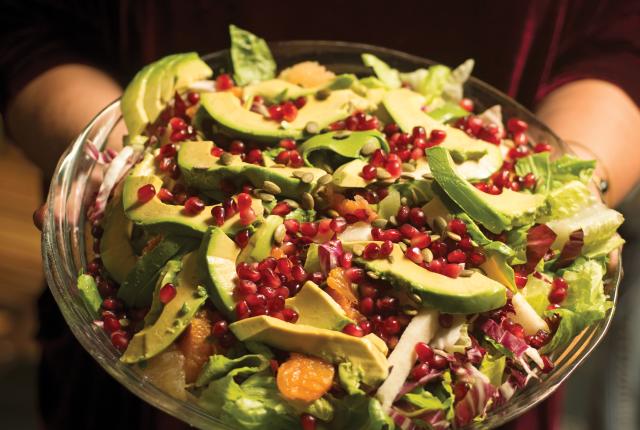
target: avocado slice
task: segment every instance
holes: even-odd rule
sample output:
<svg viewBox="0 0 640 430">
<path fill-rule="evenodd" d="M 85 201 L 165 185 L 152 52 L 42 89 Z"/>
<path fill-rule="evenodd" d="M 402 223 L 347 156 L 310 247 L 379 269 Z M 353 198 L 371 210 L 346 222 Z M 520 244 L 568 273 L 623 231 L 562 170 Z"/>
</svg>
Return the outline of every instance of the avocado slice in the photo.
<svg viewBox="0 0 640 430">
<path fill-rule="evenodd" d="M 102 298 L 97 288 L 96 281 L 91 275 L 81 274 L 77 280 L 77 287 L 83 301 L 93 317 L 95 318 L 99 317 L 102 303 Z"/>
<path fill-rule="evenodd" d="M 188 185 L 196 187 L 206 192 L 214 192 L 220 189 L 221 180 L 230 180 L 240 185 L 247 180 L 258 188 L 262 188 L 266 180 L 271 181 L 280 187 L 281 191 L 280 195 L 287 197 L 297 198 L 304 192 L 308 192 L 314 188 L 319 178 L 327 174 L 324 170 L 310 167 L 295 168 L 285 167 L 273 167 L 274 162 L 267 156 L 263 157 L 265 166 L 261 166 L 243 162 L 239 156 L 234 156 L 230 164 L 224 165 L 220 159 L 211 155 L 212 141 L 188 141 L 182 143 L 178 155 L 178 163 L 185 181 Z M 293 174 L 300 175 L 304 173 L 310 173 L 313 177 L 309 183 L 305 183 Z"/>
<path fill-rule="evenodd" d="M 385 354 L 368 338 L 360 338 L 348 335 L 338 331 L 328 330 L 297 323 L 293 324 L 268 316 L 257 316 L 248 318 L 232 323 L 229 327 L 236 337 L 241 341 L 257 341 L 285 351 L 298 352 L 317 357 L 334 364 L 349 362 L 362 371 L 363 383 L 371 387 L 375 386 L 384 380 L 388 374 L 388 364 Z"/>
<path fill-rule="evenodd" d="M 509 189 L 504 189 L 500 195 L 493 195 L 480 191 L 458 173 L 455 169 L 455 165 L 447 149 L 442 147 L 432 147 L 427 152 L 430 166 L 435 180 L 451 199 L 466 213 L 475 221 L 481 224 L 494 233 L 499 233 L 505 230 L 509 230 L 515 227 L 532 223 L 536 218 L 547 212 L 546 197 L 541 194 L 530 194 L 523 192 L 515 192 Z"/>
<path fill-rule="evenodd" d="M 138 259 L 130 241 L 133 223 L 125 216 L 122 201 L 122 195 L 116 194 L 109 202 L 106 208 L 103 227 L 104 231 L 100 243 L 100 253 L 104 266 L 112 279 L 119 284 L 123 283 L 127 276 L 135 266 Z"/>
<path fill-rule="evenodd" d="M 118 298 L 122 299 L 126 304 L 132 307 L 145 307 L 151 304 L 154 287 L 161 271 L 167 262 L 179 253 L 185 253 L 193 250 L 198 247 L 198 243 L 197 239 L 188 237 L 176 237 L 168 236 L 163 239 L 152 249 L 141 257 L 140 257 L 135 266 L 129 273 L 120 287 L 118 291 Z"/>
<path fill-rule="evenodd" d="M 376 179 L 369 181 L 365 180 L 361 175 L 363 167 L 368 164 L 365 160 L 359 159 L 355 159 L 342 165 L 335 170 L 333 174 L 333 185 L 343 188 L 364 188 L 377 181 Z"/>
<path fill-rule="evenodd" d="M 273 244 L 274 233 L 277 227 L 283 224 L 284 220 L 282 217 L 275 215 L 269 215 L 251 236 L 247 245 L 240 253 L 237 260 L 239 262 L 246 262 L 250 263 L 255 262 L 260 262 L 270 256 Z"/>
<path fill-rule="evenodd" d="M 152 358 L 170 346 L 188 325 L 195 314 L 207 299 L 207 294 L 201 283 L 197 270 L 197 254 L 193 252 L 186 255 L 183 259 L 183 267 L 177 278 L 176 286 L 176 296 L 164 306 L 157 320 L 134 335 L 120 361 L 126 363 L 135 363 Z"/>
<path fill-rule="evenodd" d="M 318 285 L 308 280 L 294 297 L 286 299 L 286 307 L 294 309 L 299 315 L 298 324 L 329 330 L 341 330 L 346 324 L 354 322 L 347 317 L 345 311 L 324 291 Z"/>
<path fill-rule="evenodd" d="M 243 90 L 243 97 L 247 102 L 251 102 L 255 96 L 259 96 L 269 103 L 274 103 L 286 100 L 294 99 L 311 94 L 316 91 L 316 89 L 310 88 L 304 88 L 300 86 L 284 80 L 275 78 L 262 81 L 247 85 Z"/>
<path fill-rule="evenodd" d="M 135 223 L 141 225 L 149 230 L 172 234 L 196 237 L 201 237 L 207 229 L 214 221 L 211 215 L 211 206 L 207 206 L 200 214 L 192 216 L 184 214 L 182 206 L 165 204 L 156 196 L 144 204 L 139 203 L 136 190 L 147 184 L 152 184 L 158 192 L 163 184 L 162 178 L 155 175 L 154 156 L 150 152 L 138 165 L 134 167 L 125 180 L 123 192 L 123 206 L 127 217 Z M 236 214 L 225 222 L 221 228 L 230 235 L 244 228 L 240 222 L 239 214 Z M 252 206 L 259 220 L 262 219 L 263 207 L 260 199 L 253 199 Z"/>
<path fill-rule="evenodd" d="M 229 91 L 202 94 L 200 103 L 203 110 L 224 130 L 235 136 L 241 136 L 261 141 L 277 141 L 281 139 L 289 138 L 297 140 L 303 138 L 306 125 L 310 122 L 315 122 L 321 130 L 326 128 L 329 124 L 347 117 L 357 110 L 366 110 L 370 108 L 370 102 L 359 96 L 349 89 L 332 91 L 328 98 L 321 100 L 310 98 L 303 108 L 299 109 L 296 119 L 290 123 L 284 122 L 280 123 L 267 119 L 263 115 L 249 110 L 242 106 L 241 100 Z"/>
<path fill-rule="evenodd" d="M 302 144 L 299 149 L 305 162 L 308 166 L 313 166 L 317 165 L 321 162 L 329 165 L 333 168 L 340 166 L 350 159 L 359 159 L 364 158 L 361 152 L 364 146 L 367 145 L 369 150 L 368 155 L 372 153 L 374 149 L 382 148 L 385 152 L 389 152 L 389 146 L 383 134 L 376 130 L 369 130 L 367 131 L 346 131 L 330 132 L 317 135 L 309 139 Z"/>
<path fill-rule="evenodd" d="M 407 288 L 421 297 L 425 305 L 433 307 L 445 313 L 460 314 L 478 313 L 498 308 L 506 304 L 506 291 L 503 285 L 477 272 L 468 277 L 461 277 L 454 279 L 428 270 L 414 263 L 406 257 L 398 245 L 395 245 L 390 257 L 393 263 L 388 259 L 365 260 L 357 257 L 356 262 L 396 286 Z M 356 243 L 364 245 L 371 242 L 345 242 L 342 246 L 351 250 Z"/>
<path fill-rule="evenodd" d="M 162 269 L 156 283 L 150 308 L 144 319 L 145 326 L 148 326 L 154 323 L 162 312 L 164 306 L 159 299 L 159 292 L 162 287 L 168 283 L 175 284 L 178 275 L 182 268 L 182 260 L 179 258 L 168 261 Z"/>
<path fill-rule="evenodd" d="M 133 136 L 141 134 L 148 123 L 153 123 L 176 91 L 184 89 L 192 82 L 212 76 L 212 70 L 199 57 L 195 52 L 170 55 L 148 65 L 138 72 L 124 91 L 121 101 L 121 109 L 129 134 Z"/>
<path fill-rule="evenodd" d="M 227 316 L 232 317 L 236 302 L 233 296 L 233 291 L 235 287 L 235 282 L 237 278 L 236 267 L 236 262 L 237 258 L 240 253 L 240 249 L 236 244 L 221 228 L 215 227 L 211 227 L 205 234 L 199 252 L 200 267 L 204 270 L 203 278 L 206 280 L 205 284 L 210 298 L 218 310 L 226 314 Z"/>
<path fill-rule="evenodd" d="M 499 146 L 470 137 L 463 131 L 439 122 L 424 112 L 421 107 L 425 105 L 425 100 L 423 96 L 408 89 L 404 88 L 390 91 L 384 97 L 383 104 L 391 116 L 404 132 L 411 133 L 415 126 L 423 126 L 428 134 L 433 129 L 445 130 L 446 134 L 445 141 L 438 146 L 448 148 L 457 164 L 456 168 L 461 175 L 469 180 L 486 179 L 502 166 L 503 158 Z"/>
</svg>

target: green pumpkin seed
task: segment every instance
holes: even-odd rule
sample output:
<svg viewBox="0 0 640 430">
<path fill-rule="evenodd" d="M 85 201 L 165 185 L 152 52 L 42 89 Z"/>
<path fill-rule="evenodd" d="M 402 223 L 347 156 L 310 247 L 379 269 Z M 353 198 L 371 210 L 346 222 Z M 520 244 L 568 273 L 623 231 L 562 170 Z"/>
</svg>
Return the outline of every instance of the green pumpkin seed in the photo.
<svg viewBox="0 0 640 430">
<path fill-rule="evenodd" d="M 422 257 L 423 255 L 424 262 L 429 263 L 434 260 L 433 259 L 434 257 L 432 252 L 429 248 L 425 248 L 421 251 Z"/>
<path fill-rule="evenodd" d="M 233 161 L 234 157 L 232 154 L 225 152 L 220 156 L 219 160 L 221 164 L 226 165 L 230 165 Z"/>
<path fill-rule="evenodd" d="M 416 170 L 416 166 L 414 164 L 408 163 L 403 163 L 402 166 L 402 170 L 406 172 L 413 172 Z M 410 177 L 413 178 L 413 176 Z"/>
<path fill-rule="evenodd" d="M 286 228 L 284 224 L 280 224 L 276 229 L 274 232 L 274 241 L 280 245 L 283 241 L 286 234 Z"/>
<path fill-rule="evenodd" d="M 318 179 L 318 184 L 323 185 L 327 185 L 333 181 L 333 176 L 330 174 L 325 174 Z"/>
<path fill-rule="evenodd" d="M 316 134 L 320 132 L 320 127 L 318 123 L 314 121 L 311 121 L 306 124 L 305 129 L 306 133 L 311 134 Z"/>
<path fill-rule="evenodd" d="M 386 226 L 388 223 L 388 221 L 384 219 L 380 218 L 378 218 L 372 221 L 372 225 L 373 227 L 382 228 L 386 227 Z"/>
<path fill-rule="evenodd" d="M 274 182 L 270 181 L 266 180 L 268 181 L 264 181 L 263 186 L 264 190 L 268 192 L 275 195 L 280 194 L 282 191 L 280 187 L 276 184 Z"/>
<path fill-rule="evenodd" d="M 374 153 L 380 146 L 377 140 L 375 141 L 370 141 L 363 145 L 360 152 L 363 156 L 368 156 Z"/>
<path fill-rule="evenodd" d="M 315 93 L 315 98 L 320 101 L 325 100 L 331 95 L 331 91 L 327 89 L 321 89 Z"/>
<path fill-rule="evenodd" d="M 314 178 L 314 176 L 312 173 L 308 172 L 306 172 L 306 173 L 302 175 L 300 179 L 303 183 L 307 183 L 307 184 L 312 182 Z"/>
<path fill-rule="evenodd" d="M 303 209 L 308 210 L 313 210 L 315 206 L 315 202 L 312 196 L 312 195 L 307 192 L 304 192 L 301 196 L 301 198 L 302 202 L 301 202 Z"/>
<path fill-rule="evenodd" d="M 392 177 L 392 175 L 386 170 L 382 168 L 378 167 L 376 170 L 376 175 L 377 179 L 382 180 L 391 179 Z"/>
<path fill-rule="evenodd" d="M 462 239 L 460 235 L 457 234 L 450 231 L 447 231 L 447 236 L 453 240 L 457 242 L 461 240 Z"/>
</svg>

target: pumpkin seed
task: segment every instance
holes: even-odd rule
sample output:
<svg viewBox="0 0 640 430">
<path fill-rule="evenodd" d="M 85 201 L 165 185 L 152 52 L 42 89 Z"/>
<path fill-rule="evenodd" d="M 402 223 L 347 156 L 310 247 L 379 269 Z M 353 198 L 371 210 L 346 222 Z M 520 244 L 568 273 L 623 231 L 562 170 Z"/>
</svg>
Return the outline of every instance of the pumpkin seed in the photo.
<svg viewBox="0 0 640 430">
<path fill-rule="evenodd" d="M 405 252 L 407 249 L 407 244 L 406 244 L 403 242 L 399 242 L 398 245 L 403 252 Z"/>
<path fill-rule="evenodd" d="M 393 215 L 389 217 L 389 223 L 393 226 L 397 226 L 397 220 L 395 215 Z"/>
<path fill-rule="evenodd" d="M 312 173 L 308 172 L 306 172 L 306 173 L 302 175 L 300 179 L 303 183 L 307 183 L 307 184 L 312 182 L 314 178 L 314 176 Z"/>
<path fill-rule="evenodd" d="M 479 247 L 479 244 L 473 240 L 470 240 L 470 244 L 474 247 Z"/>
<path fill-rule="evenodd" d="M 288 167 L 283 164 L 277 163 L 274 164 L 269 166 L 271 168 L 283 168 Z"/>
<path fill-rule="evenodd" d="M 338 140 L 343 140 L 349 137 L 352 133 L 350 130 L 342 130 L 335 132 L 331 139 Z"/>
<path fill-rule="evenodd" d="M 288 204 L 291 208 L 296 209 L 300 207 L 299 203 L 297 201 L 290 199 L 285 199 L 284 202 Z"/>
<path fill-rule="evenodd" d="M 380 276 L 376 273 L 372 271 L 367 271 L 366 273 L 369 278 L 376 280 L 380 279 Z"/>
<path fill-rule="evenodd" d="M 281 224 L 277 226 L 274 232 L 274 241 L 280 245 L 283 241 L 286 234 L 286 226 L 285 228 L 284 224 Z"/>
<path fill-rule="evenodd" d="M 386 170 L 382 168 L 378 167 L 376 170 L 376 175 L 377 179 L 382 180 L 391 179 L 392 177 L 392 175 Z"/>
<path fill-rule="evenodd" d="M 263 186 L 264 189 L 269 193 L 276 195 L 281 193 L 282 191 L 280 187 L 276 184 L 274 182 L 270 181 L 266 180 L 268 181 L 264 181 Z"/>
<path fill-rule="evenodd" d="M 311 121 L 306 124 L 305 129 L 306 133 L 311 134 L 315 134 L 319 133 L 320 129 L 320 127 L 318 123 L 314 121 Z"/>
<path fill-rule="evenodd" d="M 325 174 L 318 179 L 318 184 L 323 185 L 327 185 L 333 181 L 333 176 L 330 174 Z"/>
<path fill-rule="evenodd" d="M 261 193 L 260 192 L 258 197 L 263 201 L 267 202 L 271 202 L 275 200 L 275 196 L 272 194 L 264 192 Z"/>
<path fill-rule="evenodd" d="M 395 256 L 391 254 L 387 257 L 387 258 L 390 263 L 393 264 L 395 261 Z"/>
<path fill-rule="evenodd" d="M 458 242 L 459 241 L 462 239 L 460 235 L 457 234 L 450 231 L 447 231 L 447 236 L 453 240 Z"/>
<path fill-rule="evenodd" d="M 402 166 L 402 170 L 406 172 L 413 172 L 416 170 L 416 166 L 410 163 L 403 163 Z M 413 178 L 413 176 L 410 177 Z"/>
<path fill-rule="evenodd" d="M 376 141 L 370 141 L 368 142 L 362 146 L 361 151 L 360 151 L 363 156 L 368 156 L 374 153 L 380 146 L 378 142 Z"/>
<path fill-rule="evenodd" d="M 313 199 L 312 195 L 307 192 L 305 192 L 301 195 L 302 203 L 301 201 L 302 207 L 302 208 L 306 210 L 310 210 L 314 209 L 315 205 L 314 199 Z"/>
<path fill-rule="evenodd" d="M 462 277 L 471 277 L 474 273 L 474 271 L 473 270 L 465 269 L 461 271 L 459 276 Z"/>
<path fill-rule="evenodd" d="M 413 180 L 415 179 L 413 175 L 409 173 L 401 173 L 400 178 L 402 179 L 409 180 Z"/>
<path fill-rule="evenodd" d="M 412 292 L 411 297 L 416 303 L 421 304 L 423 301 L 423 299 L 417 294 Z"/>
<path fill-rule="evenodd" d="M 408 200 L 407 197 L 403 197 L 405 196 L 401 197 L 400 201 L 401 205 L 406 206 L 408 204 Z"/>
<path fill-rule="evenodd" d="M 327 216 L 328 215 L 332 218 L 336 218 L 340 216 L 340 215 L 337 211 L 333 209 L 329 209 L 327 212 Z"/>
<path fill-rule="evenodd" d="M 264 190 L 260 188 L 254 188 L 251 192 L 252 195 L 257 198 L 260 198 L 260 192 L 261 194 Z"/>
<path fill-rule="evenodd" d="M 431 235 L 431 240 L 432 242 L 437 241 L 441 239 L 441 236 L 437 234 L 433 235 Z"/>
<path fill-rule="evenodd" d="M 425 248 L 421 251 L 422 257 L 423 255 L 424 262 L 429 263 L 434 260 L 433 259 L 434 257 L 432 252 L 429 248 Z"/>
<path fill-rule="evenodd" d="M 220 157 L 220 163 L 224 165 L 229 165 L 233 162 L 233 158 L 234 158 L 232 154 L 225 152 Z"/>
<path fill-rule="evenodd" d="M 315 93 L 315 98 L 320 101 L 325 100 L 331 95 L 331 91 L 327 89 L 321 89 Z"/>
<path fill-rule="evenodd" d="M 436 216 L 434 222 L 435 222 L 435 226 L 438 230 L 442 232 L 446 231 L 448 224 L 446 220 L 442 217 L 440 216 Z"/>
<path fill-rule="evenodd" d="M 422 179 L 423 178 L 427 180 L 431 180 L 435 178 L 434 177 L 432 173 L 425 173 L 422 175 Z"/>
<path fill-rule="evenodd" d="M 292 172 L 292 176 L 297 177 L 295 178 L 301 179 L 304 174 L 309 173 L 304 171 L 298 170 Z"/>
<path fill-rule="evenodd" d="M 388 221 L 382 218 L 378 218 L 372 221 L 372 226 L 375 227 L 379 228 L 383 228 L 387 225 Z"/>
<path fill-rule="evenodd" d="M 404 305 L 402 310 L 403 314 L 407 315 L 408 316 L 414 316 L 418 314 L 418 310 L 412 306 L 408 305 Z"/>
</svg>

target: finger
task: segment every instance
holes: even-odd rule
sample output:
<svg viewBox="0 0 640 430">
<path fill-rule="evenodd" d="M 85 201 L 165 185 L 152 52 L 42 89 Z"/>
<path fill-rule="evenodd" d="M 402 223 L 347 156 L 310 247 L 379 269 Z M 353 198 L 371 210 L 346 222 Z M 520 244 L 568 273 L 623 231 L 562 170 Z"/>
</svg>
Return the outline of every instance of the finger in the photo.
<svg viewBox="0 0 640 430">
<path fill-rule="evenodd" d="M 41 231 L 42 231 L 44 220 L 45 215 L 47 208 L 46 202 L 33 212 L 33 222 L 37 229 Z"/>
</svg>

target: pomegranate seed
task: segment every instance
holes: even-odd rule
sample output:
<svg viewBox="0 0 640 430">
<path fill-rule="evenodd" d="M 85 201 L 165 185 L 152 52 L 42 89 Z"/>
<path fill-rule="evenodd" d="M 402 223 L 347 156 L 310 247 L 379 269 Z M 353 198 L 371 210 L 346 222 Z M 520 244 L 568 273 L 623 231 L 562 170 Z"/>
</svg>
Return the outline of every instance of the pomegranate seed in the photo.
<svg viewBox="0 0 640 430">
<path fill-rule="evenodd" d="M 552 146 L 549 144 L 544 142 L 540 142 L 535 145 L 534 150 L 535 153 L 548 152 L 549 152 L 552 150 Z"/>
<path fill-rule="evenodd" d="M 553 279 L 552 289 L 553 288 L 561 288 L 568 289 L 568 284 L 564 278 L 560 277 L 557 277 Z"/>
<path fill-rule="evenodd" d="M 234 82 L 229 74 L 220 74 L 216 79 L 216 90 L 221 91 L 229 90 L 230 89 L 234 86 Z"/>
<path fill-rule="evenodd" d="M 374 309 L 374 302 L 373 298 L 369 297 L 365 297 L 360 300 L 359 306 L 360 312 L 364 315 L 370 315 L 373 313 Z"/>
<path fill-rule="evenodd" d="M 385 165 L 385 169 L 394 177 L 398 177 L 402 172 L 401 160 L 389 160 Z M 393 155 L 395 154 L 391 154 L 389 155 Z"/>
<path fill-rule="evenodd" d="M 463 382 L 459 382 L 459 383 L 454 384 L 453 389 L 454 398 L 458 401 L 459 401 L 465 397 L 469 390 L 469 384 Z"/>
<path fill-rule="evenodd" d="M 261 165 L 262 163 L 262 151 L 259 149 L 251 149 L 247 154 L 245 160 L 245 162 L 252 164 L 256 164 Z"/>
<path fill-rule="evenodd" d="M 295 120 L 298 114 L 298 110 L 295 105 L 291 102 L 287 102 L 282 105 L 282 112 L 283 118 L 285 121 L 292 122 Z"/>
<path fill-rule="evenodd" d="M 386 318 L 384 322 L 383 329 L 385 333 L 386 334 L 390 336 L 397 334 L 400 332 L 401 328 L 400 324 L 396 318 L 392 316 Z"/>
<path fill-rule="evenodd" d="M 365 297 L 376 298 L 378 295 L 378 289 L 373 285 L 369 283 L 364 283 L 359 286 L 360 297 Z"/>
<path fill-rule="evenodd" d="M 398 210 L 397 214 L 396 215 L 396 219 L 399 224 L 403 224 L 407 222 L 409 220 L 410 212 L 410 208 L 407 206 L 401 206 Z"/>
<path fill-rule="evenodd" d="M 291 272 L 292 278 L 296 281 L 301 283 L 305 281 L 307 277 L 307 274 L 303 267 L 299 265 L 296 265 L 292 267 Z"/>
<path fill-rule="evenodd" d="M 426 363 L 421 363 L 417 365 L 411 370 L 411 375 L 414 380 L 419 380 L 424 377 L 429 373 L 429 365 Z"/>
<path fill-rule="evenodd" d="M 415 140 L 417 138 L 426 139 L 426 130 L 421 126 L 415 126 L 412 130 L 411 138 Z"/>
<path fill-rule="evenodd" d="M 306 98 L 307 97 L 301 96 L 296 99 L 293 102 L 296 108 L 299 109 L 303 108 L 306 104 L 307 101 Z"/>
<path fill-rule="evenodd" d="M 299 316 L 297 312 L 294 310 L 289 308 L 285 308 L 282 312 L 286 322 L 294 323 L 298 320 Z"/>
<path fill-rule="evenodd" d="M 212 216 L 214 219 L 217 226 L 222 226 L 226 220 L 225 215 L 225 211 L 223 206 L 217 205 L 219 206 L 216 206 L 212 207 L 211 212 Z"/>
<path fill-rule="evenodd" d="M 228 323 L 224 320 L 220 320 L 216 322 L 215 322 L 212 327 L 212 333 L 214 337 L 219 338 L 220 338 L 230 331 L 228 329 Z"/>
<path fill-rule="evenodd" d="M 361 175 L 364 179 L 368 181 L 372 180 L 376 178 L 376 167 L 370 164 L 366 164 L 362 169 Z"/>
<path fill-rule="evenodd" d="M 380 248 L 378 244 L 376 243 L 370 243 L 365 246 L 365 247 L 362 254 L 363 258 L 367 260 L 373 260 L 378 258 L 380 253 Z"/>
<path fill-rule="evenodd" d="M 359 323 L 359 324 L 365 335 L 371 334 L 373 327 L 371 322 L 367 320 L 364 320 Z"/>
<path fill-rule="evenodd" d="M 548 296 L 549 302 L 550 302 L 554 304 L 558 304 L 562 302 L 566 299 L 567 295 L 567 289 L 562 287 L 558 287 L 560 288 L 554 288 L 550 291 Z"/>
<path fill-rule="evenodd" d="M 410 158 L 414 160 L 417 160 L 423 157 L 424 155 L 424 150 L 421 148 L 415 148 L 411 151 L 410 156 Z"/>
<path fill-rule="evenodd" d="M 552 369 L 553 371 L 554 366 L 553 362 L 545 355 L 543 355 L 541 356 L 544 366 L 542 370 L 545 373 L 549 373 Z"/>
<path fill-rule="evenodd" d="M 299 231 L 300 225 L 299 221 L 295 219 L 287 219 L 284 221 L 284 225 L 286 229 L 287 233 L 294 235 Z"/>
<path fill-rule="evenodd" d="M 427 269 L 435 273 L 441 273 L 444 265 L 443 261 L 440 259 L 434 259 L 428 264 Z"/>
<path fill-rule="evenodd" d="M 184 212 L 189 215 L 196 215 L 203 211 L 205 207 L 204 202 L 199 198 L 194 196 L 187 199 L 184 204 Z"/>
<path fill-rule="evenodd" d="M 290 157 L 290 151 L 286 150 L 279 152 L 278 154 L 275 158 L 276 163 L 286 165 L 289 163 Z"/>
<path fill-rule="evenodd" d="M 433 146 L 438 145 L 444 141 L 446 137 L 446 131 L 442 130 L 435 129 L 430 132 L 429 139 L 429 143 L 428 141 L 429 146 Z"/>
<path fill-rule="evenodd" d="M 399 230 L 401 234 L 405 237 L 409 239 L 410 239 L 419 234 L 421 232 L 413 226 L 409 224 L 402 224 Z"/>
<path fill-rule="evenodd" d="M 303 430 L 316 430 L 317 425 L 315 417 L 309 414 L 305 413 L 303 413 L 300 417 L 300 423 Z"/>
<path fill-rule="evenodd" d="M 120 351 L 124 351 L 127 348 L 129 341 L 128 335 L 123 330 L 119 330 L 112 333 L 110 337 L 113 346 Z"/>
<path fill-rule="evenodd" d="M 392 252 L 394 247 L 393 242 L 389 241 L 390 240 L 386 240 L 380 245 L 379 256 L 381 257 L 385 257 L 389 256 Z"/>
<path fill-rule="evenodd" d="M 419 233 L 410 239 L 410 243 L 412 247 L 416 247 L 422 249 L 423 249 L 429 246 L 431 242 L 431 240 L 430 236 L 426 233 Z"/>
<path fill-rule="evenodd" d="M 254 222 L 255 221 L 257 217 L 253 209 L 249 208 L 247 209 L 240 210 L 240 222 L 243 226 L 247 226 Z"/>
<path fill-rule="evenodd" d="M 463 269 L 460 265 L 456 264 L 445 264 L 442 269 L 441 274 L 442 274 L 451 278 L 457 278 L 460 274 Z"/>
<path fill-rule="evenodd" d="M 530 172 L 526 174 L 523 178 L 523 183 L 524 187 L 531 190 L 535 188 L 537 183 L 537 179 L 534 174 Z"/>
<path fill-rule="evenodd" d="M 353 254 L 350 252 L 345 252 L 340 258 L 340 266 L 345 269 L 351 268 L 352 264 Z M 382 253 L 382 248 L 381 251 Z"/>
<path fill-rule="evenodd" d="M 279 141 L 279 146 L 288 150 L 295 150 L 296 148 L 296 143 L 294 140 L 290 139 L 283 139 Z"/>
<path fill-rule="evenodd" d="M 383 150 L 381 149 L 377 149 L 373 154 L 370 159 L 369 161 L 373 166 L 378 167 L 382 167 L 386 161 L 386 156 Z"/>
<path fill-rule="evenodd" d="M 251 314 L 251 312 L 248 305 L 246 301 L 245 302 L 244 300 L 237 303 L 235 309 L 236 319 L 240 320 L 246 318 L 248 318 Z"/>
<path fill-rule="evenodd" d="M 402 238 L 402 234 L 399 230 L 395 229 L 389 229 L 382 232 L 382 239 L 391 241 L 395 243 L 400 241 Z"/>
<path fill-rule="evenodd" d="M 509 320 L 505 320 L 505 322 L 508 321 L 511 323 L 506 327 L 509 332 L 515 336 L 524 339 L 524 335 L 525 336 L 523 327 L 519 324 L 518 323 L 514 323 Z"/>
<path fill-rule="evenodd" d="M 211 151 L 210 152 L 212 156 L 216 157 L 220 157 L 224 152 L 224 151 L 222 148 L 218 147 L 212 147 Z"/>
<path fill-rule="evenodd" d="M 466 225 L 462 220 L 455 218 L 448 222 L 448 229 L 452 232 L 461 236 L 465 235 L 467 233 L 467 229 Z"/>
<path fill-rule="evenodd" d="M 448 360 L 444 357 L 440 355 L 436 354 L 435 354 L 433 358 L 429 363 L 429 366 L 437 370 L 441 370 L 447 367 L 448 365 Z"/>
<path fill-rule="evenodd" d="M 169 124 L 172 130 L 175 131 L 185 131 L 188 126 L 187 124 L 182 118 L 178 117 L 174 117 L 170 119 Z M 168 145 L 163 145 L 163 147 L 169 145 L 173 146 L 174 147 L 174 151 L 172 155 L 162 155 L 165 156 L 174 156 L 175 154 L 175 146 L 171 144 L 166 144 Z M 163 149 L 161 146 L 160 153 L 161 154 L 163 154 Z"/>
<path fill-rule="evenodd" d="M 467 258 L 465 253 L 460 249 L 456 249 L 452 251 L 447 255 L 447 259 L 449 263 L 465 263 Z"/>
<path fill-rule="evenodd" d="M 173 284 L 169 283 L 166 283 L 159 291 L 159 298 L 161 303 L 166 304 L 170 302 L 175 297 L 177 292 L 176 288 Z"/>
<path fill-rule="evenodd" d="M 341 217 L 337 217 L 332 220 L 331 221 L 330 226 L 331 230 L 335 232 L 336 233 L 340 233 L 344 231 L 346 229 L 347 225 L 345 218 Z"/>
<path fill-rule="evenodd" d="M 397 298 L 390 296 L 386 296 L 376 300 L 376 305 L 379 311 L 384 314 L 388 314 L 396 312 L 399 303 Z"/>
<path fill-rule="evenodd" d="M 236 293 L 241 296 L 246 296 L 257 293 L 258 289 L 256 285 L 253 281 L 245 279 L 239 279 L 235 288 Z"/>
<path fill-rule="evenodd" d="M 342 332 L 351 336 L 358 337 L 363 337 L 364 333 L 362 329 L 357 325 L 352 323 L 348 323 L 342 330 Z"/>
<path fill-rule="evenodd" d="M 462 98 L 459 103 L 459 106 L 463 108 L 465 110 L 469 112 L 472 112 L 474 108 L 474 104 L 472 100 L 468 98 Z"/>
<path fill-rule="evenodd" d="M 421 253 L 420 248 L 416 247 L 409 247 L 405 252 L 405 256 L 412 261 L 417 264 L 422 264 L 422 263 L 424 259 Z"/>
<path fill-rule="evenodd" d="M 318 233 L 318 226 L 316 223 L 310 222 L 303 222 L 300 226 L 300 231 L 302 235 L 307 237 L 312 238 Z"/>
<path fill-rule="evenodd" d="M 110 297 L 108 297 L 104 299 L 102 303 L 102 307 L 104 310 L 108 310 L 114 312 L 120 312 L 123 308 L 122 302 L 118 299 Z"/>
<path fill-rule="evenodd" d="M 482 129 L 483 123 L 482 119 L 478 117 L 474 116 L 470 116 L 467 121 L 467 127 L 466 131 L 468 134 L 475 135 Z"/>
<path fill-rule="evenodd" d="M 160 200 L 164 203 L 168 203 L 173 201 L 174 196 L 173 195 L 169 190 L 165 188 L 161 188 L 157 195 Z"/>
<path fill-rule="evenodd" d="M 433 349 L 427 344 L 423 342 L 418 342 L 415 346 L 415 351 L 417 355 L 419 361 L 428 363 L 433 359 L 434 355 Z"/>
<path fill-rule="evenodd" d="M 426 219 L 424 212 L 420 207 L 415 207 L 410 210 L 409 218 L 411 223 L 412 224 L 417 227 L 420 227 L 425 225 Z"/>
<path fill-rule="evenodd" d="M 188 136 L 185 130 L 178 130 L 172 132 L 169 139 L 172 142 L 179 142 L 185 140 Z"/>
<path fill-rule="evenodd" d="M 364 278 L 364 271 L 362 268 L 356 267 L 352 267 L 346 270 L 345 271 L 345 275 L 349 280 L 351 282 L 356 283 L 363 280 Z"/>
<path fill-rule="evenodd" d="M 236 267 L 236 272 L 239 278 L 249 280 L 255 282 L 259 281 L 261 279 L 261 275 L 259 271 L 255 269 L 250 265 L 245 262 L 240 262 Z"/>
<path fill-rule="evenodd" d="M 476 266 L 480 266 L 486 261 L 486 257 L 480 252 L 476 251 L 473 251 L 469 256 L 468 260 L 472 265 Z"/>
<path fill-rule="evenodd" d="M 513 134 L 520 133 L 524 133 L 528 128 L 528 124 L 524 121 L 517 118 L 510 118 L 507 123 L 507 128 L 509 132 Z"/>
<path fill-rule="evenodd" d="M 175 157 L 175 156 L 177 152 L 176 145 L 172 143 L 168 143 L 161 146 L 159 152 L 159 156 L 163 158 L 166 157 Z M 173 119 L 178 119 L 181 121 L 183 120 L 179 118 L 175 118 Z"/>
<path fill-rule="evenodd" d="M 389 136 L 400 131 L 400 130 L 399 126 L 395 123 L 389 123 L 385 125 L 384 129 L 384 133 Z"/>
<path fill-rule="evenodd" d="M 152 185 L 154 184 L 148 184 L 141 186 L 137 191 L 138 201 L 141 203 L 145 203 L 149 201 L 156 195 L 156 191 L 154 186 Z"/>
<path fill-rule="evenodd" d="M 292 150 L 289 155 L 290 158 L 289 163 L 291 167 L 300 167 L 303 165 L 303 161 L 302 157 L 298 151 Z"/>
<path fill-rule="evenodd" d="M 245 248 L 248 243 L 250 235 L 250 231 L 248 230 L 242 230 L 236 234 L 234 239 L 236 243 L 240 248 Z"/>
<path fill-rule="evenodd" d="M 200 96 L 198 93 L 194 92 L 189 92 L 187 95 L 187 99 L 191 105 L 196 105 L 200 100 Z"/>
<path fill-rule="evenodd" d="M 267 107 L 270 118 L 275 121 L 280 121 L 282 120 L 284 116 L 283 109 L 281 105 L 272 105 L 272 106 Z"/>
<path fill-rule="evenodd" d="M 528 280 L 527 276 L 521 273 L 517 272 L 515 272 L 515 281 L 517 288 L 521 289 L 525 287 Z"/>
<path fill-rule="evenodd" d="M 118 318 L 113 317 L 108 317 L 103 319 L 103 326 L 104 330 L 108 333 L 112 333 L 118 330 L 120 330 L 121 326 L 121 325 Z"/>
</svg>

